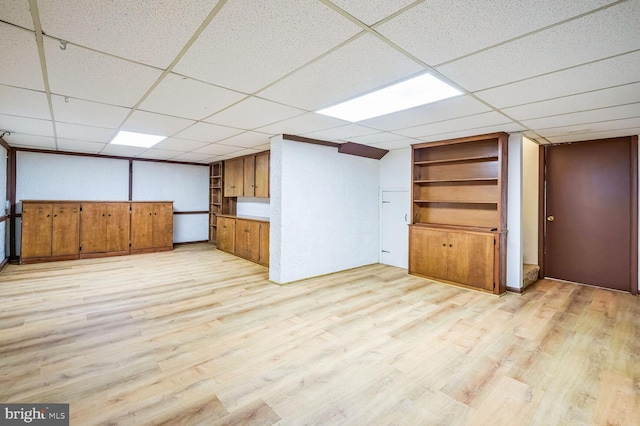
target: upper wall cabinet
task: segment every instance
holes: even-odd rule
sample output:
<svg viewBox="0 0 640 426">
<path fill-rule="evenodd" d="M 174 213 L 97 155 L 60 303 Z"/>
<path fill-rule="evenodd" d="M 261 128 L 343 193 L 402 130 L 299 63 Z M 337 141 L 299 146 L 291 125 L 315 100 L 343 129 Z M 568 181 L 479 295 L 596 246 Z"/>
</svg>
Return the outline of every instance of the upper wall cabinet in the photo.
<svg viewBox="0 0 640 426">
<path fill-rule="evenodd" d="M 269 164 L 270 154 L 268 151 L 254 155 L 226 160 L 224 167 L 224 197 L 250 197 L 269 198 Z"/>
</svg>

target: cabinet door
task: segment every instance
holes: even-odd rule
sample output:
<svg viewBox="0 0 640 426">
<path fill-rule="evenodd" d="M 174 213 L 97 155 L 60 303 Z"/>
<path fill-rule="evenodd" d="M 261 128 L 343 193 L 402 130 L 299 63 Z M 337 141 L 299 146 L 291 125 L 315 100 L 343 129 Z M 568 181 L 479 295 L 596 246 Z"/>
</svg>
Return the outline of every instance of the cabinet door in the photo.
<svg viewBox="0 0 640 426">
<path fill-rule="evenodd" d="M 255 157 L 255 197 L 269 198 L 269 163 L 270 155 L 269 151 L 264 153 L 258 154 Z"/>
<path fill-rule="evenodd" d="M 237 158 L 235 159 L 225 160 L 224 165 L 224 197 L 234 197 L 243 196 L 244 192 L 243 188 L 244 178 L 244 165 L 242 158 Z"/>
<path fill-rule="evenodd" d="M 259 243 L 260 233 L 260 222 L 251 220 L 237 219 L 236 222 L 236 255 L 255 262 L 259 262 L 259 253 L 260 247 Z"/>
<path fill-rule="evenodd" d="M 235 252 L 235 230 L 236 220 L 232 218 L 222 217 L 217 217 L 217 249 L 234 254 Z"/>
<path fill-rule="evenodd" d="M 153 203 L 153 233 L 152 246 L 158 248 L 165 248 L 173 246 L 173 208 L 172 203 Z"/>
<path fill-rule="evenodd" d="M 52 216 L 53 207 L 52 203 L 28 203 L 23 204 L 22 219 L 21 257 L 23 258 L 51 256 Z"/>
<path fill-rule="evenodd" d="M 51 236 L 52 234 L 51 253 L 52 256 L 72 255 L 78 255 L 80 242 L 79 231 L 79 217 L 80 203 L 54 203 L 52 210 L 53 215 Z"/>
<path fill-rule="evenodd" d="M 414 273 L 431 277 L 447 279 L 447 251 L 448 233 L 444 231 L 438 231 L 414 227 L 410 227 L 410 246 L 409 269 L 410 273 Z"/>
<path fill-rule="evenodd" d="M 251 197 L 255 196 L 255 156 L 249 156 L 244 158 L 244 162 L 243 183 L 244 188 L 243 193 L 245 197 Z"/>
<path fill-rule="evenodd" d="M 270 254 L 269 250 L 270 236 L 270 224 L 263 221 L 260 225 L 259 253 L 259 263 L 268 266 L 269 264 L 269 258 Z"/>
<path fill-rule="evenodd" d="M 105 237 L 106 223 L 104 208 L 102 203 L 82 203 L 82 214 L 81 233 L 80 240 L 83 254 L 96 253 L 102 253 L 106 252 L 106 241 Z"/>
<path fill-rule="evenodd" d="M 486 235 L 459 233 L 453 232 L 449 234 L 448 249 L 448 279 L 452 281 L 476 287 L 487 290 L 493 290 L 494 249 L 494 237 L 491 233 Z"/>
<path fill-rule="evenodd" d="M 133 202 L 131 205 L 131 249 L 135 250 L 140 249 L 153 248 L 153 203 L 137 203 Z"/>
<path fill-rule="evenodd" d="M 129 250 L 130 218 L 129 213 L 130 203 L 108 203 L 104 204 L 104 209 L 106 221 L 105 228 L 105 248 L 106 252 L 121 252 Z"/>
</svg>

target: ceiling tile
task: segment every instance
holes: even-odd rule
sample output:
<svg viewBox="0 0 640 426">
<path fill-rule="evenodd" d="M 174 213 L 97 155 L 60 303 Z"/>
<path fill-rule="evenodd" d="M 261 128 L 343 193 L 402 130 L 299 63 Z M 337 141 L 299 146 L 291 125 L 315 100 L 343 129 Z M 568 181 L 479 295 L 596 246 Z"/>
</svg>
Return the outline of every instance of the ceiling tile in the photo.
<svg viewBox="0 0 640 426">
<path fill-rule="evenodd" d="M 449 78 L 468 90 L 475 91 L 586 63 L 619 54 L 632 51 L 640 48 L 640 26 L 637 18 L 640 14 L 640 0 L 621 3 L 597 13 L 536 33 L 436 68 Z"/>
<path fill-rule="evenodd" d="M 3 0 L 0 3 L 0 16 L 3 21 L 25 28 L 32 30 L 34 30 L 33 23 L 28 1 L 26 0 Z"/>
<path fill-rule="evenodd" d="M 609 138 L 632 136 L 640 134 L 640 125 L 636 126 L 636 127 L 619 130 L 607 130 L 560 136 L 548 138 L 549 142 L 554 143 L 560 143 L 585 141 Z"/>
<path fill-rule="evenodd" d="M 388 132 L 381 132 L 374 134 L 349 138 L 349 141 L 368 145 L 371 144 L 371 145 L 395 141 L 401 139 L 405 140 L 409 138 L 403 136 Z"/>
<path fill-rule="evenodd" d="M 118 56 L 164 68 L 168 66 L 195 32 L 217 3 L 217 0 L 192 0 L 187 2 L 171 0 L 149 1 L 101 1 L 71 0 L 49 0 L 38 2 L 43 31 L 49 36 L 65 40 Z"/>
<path fill-rule="evenodd" d="M 141 154 L 149 148 L 134 147 L 132 146 L 119 145 L 107 144 L 104 148 L 100 153 L 106 155 L 110 155 L 132 157 Z"/>
<path fill-rule="evenodd" d="M 66 50 L 61 50 L 57 41 L 46 37 L 44 43 L 50 85 L 52 93 L 110 104 L 130 107 L 136 104 L 142 96 L 161 75 L 161 71 L 147 66 L 137 64 L 76 46 L 68 44 Z"/>
<path fill-rule="evenodd" d="M 24 147 L 42 149 L 56 149 L 55 140 L 53 137 L 49 137 L 33 135 L 19 134 L 15 134 L 13 133 L 9 136 L 5 136 L 4 138 L 10 146 L 15 147 Z"/>
<path fill-rule="evenodd" d="M 152 148 L 147 150 L 137 156 L 139 157 L 151 159 L 159 159 L 166 160 L 171 159 L 175 157 L 181 153 L 173 150 L 168 150 Z"/>
<path fill-rule="evenodd" d="M 640 83 L 636 83 L 617 87 L 599 90 L 575 95 L 508 108 L 501 110 L 510 116 L 518 120 L 523 120 L 550 116 L 569 113 L 576 111 L 582 111 L 631 103 L 640 102 Z"/>
<path fill-rule="evenodd" d="M 640 51 L 593 63 L 548 74 L 486 90 L 475 93 L 478 97 L 499 108 L 525 104 L 538 101 L 621 85 L 639 81 L 638 72 L 640 68 Z"/>
<path fill-rule="evenodd" d="M 2 53 L 2 60 L 0 60 L 0 84 L 4 84 L 38 90 L 44 90 L 44 85 L 38 52 L 34 34 L 28 31 L 19 29 L 7 24 L 0 22 L 0 50 Z"/>
<path fill-rule="evenodd" d="M 211 124 L 202 122 L 198 122 L 192 126 L 182 131 L 175 136 L 179 138 L 187 139 L 204 142 L 215 142 L 244 132 L 244 130 Z"/>
<path fill-rule="evenodd" d="M 316 132 L 306 133 L 303 135 L 306 137 L 330 141 L 345 140 L 349 140 L 354 137 L 379 133 L 379 130 L 373 129 L 355 124 L 350 124 L 346 125 Z"/>
<path fill-rule="evenodd" d="M 407 78 L 426 69 L 372 35 L 366 34 L 351 41 L 337 50 L 310 64 L 261 92 L 260 96 L 309 110 L 315 110 L 335 104 Z"/>
<path fill-rule="evenodd" d="M 144 111 L 136 110 L 133 113 L 122 126 L 122 130 L 157 135 L 171 136 L 180 131 L 193 124 L 193 121 Z"/>
<path fill-rule="evenodd" d="M 255 154 L 261 151 L 260 150 L 253 148 L 248 148 L 232 153 L 230 158 L 240 157 L 242 156 L 254 154 Z"/>
<path fill-rule="evenodd" d="M 571 2 L 552 0 L 536 0 L 534 4 L 530 2 L 508 0 L 476 1 L 428 0 L 376 28 L 377 31 L 430 65 L 436 65 L 547 26 L 584 13 L 614 1 L 615 0 L 588 0 L 577 2 Z"/>
<path fill-rule="evenodd" d="M 0 113 L 13 115 L 17 115 L 32 118 L 51 119 L 47 98 L 44 92 L 16 88 L 8 86 L 0 85 Z"/>
<path fill-rule="evenodd" d="M 178 73 L 247 93 L 252 93 L 301 66 L 359 32 L 360 28 L 319 2 L 291 0 L 271 0 L 266 8 L 263 0 L 247 0 L 227 3 L 184 56 L 174 69 Z"/>
<path fill-rule="evenodd" d="M 270 142 L 269 142 L 262 145 L 255 146 L 252 148 L 258 150 L 263 151 L 270 150 Z"/>
<path fill-rule="evenodd" d="M 176 156 L 175 151 L 187 152 L 192 151 L 207 145 L 207 143 L 203 142 L 190 140 L 175 138 L 167 138 L 154 146 L 154 149 L 158 149 L 168 151 L 173 151 Z"/>
<path fill-rule="evenodd" d="M 572 136 L 589 133 L 605 131 L 626 129 L 640 127 L 640 117 L 634 117 L 630 118 L 606 121 L 585 123 L 581 123 L 570 125 L 537 130 L 537 133 L 544 137 Z"/>
<path fill-rule="evenodd" d="M 521 132 L 527 130 L 521 125 L 513 122 L 512 123 L 492 125 L 463 130 L 456 130 L 456 131 L 426 136 L 419 138 L 419 141 L 424 142 L 440 141 L 471 136 L 493 133 L 500 132 L 510 133 Z"/>
<path fill-rule="evenodd" d="M 304 111 L 288 106 L 254 97 L 251 97 L 235 105 L 206 119 L 205 121 L 215 124 L 245 129 L 252 129 L 268 125 L 278 121 L 284 120 L 304 113 Z"/>
<path fill-rule="evenodd" d="M 0 129 L 14 133 L 20 133 L 30 135 L 50 136 L 50 137 L 54 136 L 53 131 L 52 122 L 48 120 L 34 119 L 2 114 L 0 114 Z"/>
<path fill-rule="evenodd" d="M 492 111 L 451 120 L 442 121 L 425 125 L 396 130 L 395 133 L 405 136 L 423 139 L 428 136 L 463 130 L 479 128 L 489 126 L 511 123 L 512 121 L 501 114 L 497 112 Z"/>
<path fill-rule="evenodd" d="M 56 95 L 52 95 L 52 102 L 56 121 L 100 127 L 111 128 L 118 128 L 131 110 L 127 108 L 119 107 L 95 102 L 85 101 L 80 99 Z"/>
<path fill-rule="evenodd" d="M 237 151 L 241 149 L 241 148 L 233 146 L 224 145 L 216 143 L 213 143 L 198 149 L 193 152 L 204 154 L 213 155 L 223 155 L 230 154 Z"/>
<path fill-rule="evenodd" d="M 221 141 L 218 143 L 225 145 L 229 145 L 237 147 L 243 147 L 247 148 L 256 146 L 264 144 L 270 142 L 270 135 L 262 133 L 254 132 L 246 132 Z"/>
<path fill-rule="evenodd" d="M 487 106 L 470 96 L 458 96 L 452 98 L 402 111 L 363 121 L 360 123 L 366 126 L 386 131 L 416 126 L 424 124 L 477 114 L 491 110 Z"/>
<path fill-rule="evenodd" d="M 380 21 L 396 12 L 414 2 L 416 0 L 371 0 L 360 2 L 356 2 L 348 0 L 329 0 L 334 4 L 364 23 L 370 26 Z"/>
<path fill-rule="evenodd" d="M 199 120 L 212 114 L 240 100 L 246 96 L 241 93 L 218 87 L 174 74 L 168 74 L 143 102 L 139 108 L 145 110 L 181 117 Z"/>
<path fill-rule="evenodd" d="M 640 117 L 640 102 L 635 104 L 612 107 L 593 110 L 559 115 L 523 121 L 523 124 L 533 129 L 541 129 L 582 124 L 595 123 L 603 121 L 614 120 L 636 117 Z"/>
<path fill-rule="evenodd" d="M 349 124 L 349 122 L 331 117 L 311 112 L 305 114 L 263 127 L 256 129 L 259 131 L 273 135 L 280 134 L 292 134 L 294 135 L 328 129 Z"/>
<path fill-rule="evenodd" d="M 105 143 L 109 142 L 115 134 L 115 130 L 111 129 L 88 126 L 56 122 L 56 131 L 57 136 L 62 138 Z"/>
<path fill-rule="evenodd" d="M 87 153 L 99 153 L 105 148 L 106 144 L 102 143 L 67 139 L 62 138 L 58 138 L 57 141 L 58 149 L 62 151 L 80 152 Z"/>
<path fill-rule="evenodd" d="M 420 142 L 411 138 L 405 138 L 403 139 L 397 140 L 372 144 L 371 145 L 377 148 L 392 150 L 409 148 L 413 144 Z"/>
<path fill-rule="evenodd" d="M 191 153 L 187 153 L 179 155 L 173 158 L 174 160 L 179 161 L 200 162 L 204 163 L 208 162 L 209 158 L 211 158 L 211 155 L 207 154 L 196 153 L 190 152 Z"/>
</svg>

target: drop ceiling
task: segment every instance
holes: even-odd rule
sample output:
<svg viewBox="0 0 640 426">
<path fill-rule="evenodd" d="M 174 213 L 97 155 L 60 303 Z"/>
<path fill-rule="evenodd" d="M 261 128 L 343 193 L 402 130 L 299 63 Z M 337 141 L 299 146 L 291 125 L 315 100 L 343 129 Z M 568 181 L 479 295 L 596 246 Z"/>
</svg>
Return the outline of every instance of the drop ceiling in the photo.
<svg viewBox="0 0 640 426">
<path fill-rule="evenodd" d="M 14 147 L 208 163 L 268 149 L 270 135 L 285 133 L 339 142 L 352 141 L 386 149 L 403 149 L 412 144 L 497 131 L 519 132 L 542 144 L 640 134 L 640 0 L 609 1 L 605 0 L 491 0 L 349 0 L 227 0 L 175 0 L 90 2 L 85 0 L 2 0 L 0 8 L 0 131 L 10 131 L 3 139 Z M 463 91 L 458 97 L 356 123 L 321 116 L 313 112 L 424 72 L 430 72 Z M 107 144 L 120 129 L 168 136 L 154 148 L 119 147 Z"/>
</svg>

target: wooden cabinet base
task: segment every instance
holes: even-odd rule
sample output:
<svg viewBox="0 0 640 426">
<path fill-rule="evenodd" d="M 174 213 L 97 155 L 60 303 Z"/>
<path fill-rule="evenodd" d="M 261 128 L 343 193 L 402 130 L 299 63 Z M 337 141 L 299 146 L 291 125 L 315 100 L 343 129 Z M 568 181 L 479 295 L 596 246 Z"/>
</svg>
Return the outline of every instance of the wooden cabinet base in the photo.
<svg viewBox="0 0 640 426">
<path fill-rule="evenodd" d="M 62 255 L 60 256 L 37 257 L 25 258 L 21 258 L 20 261 L 21 264 L 29 264 L 60 261 L 72 260 L 76 260 L 80 258 L 79 255 Z"/>
<path fill-rule="evenodd" d="M 80 255 L 80 259 L 89 259 L 107 257 L 125 256 L 126 255 L 133 254 L 128 251 L 111 252 L 97 253 L 90 253 L 82 254 Z"/>
<path fill-rule="evenodd" d="M 218 236 L 217 249 L 265 266 L 269 266 L 269 228 L 270 224 L 264 220 L 243 217 L 239 218 L 235 216 L 218 215 Z"/>
<path fill-rule="evenodd" d="M 136 249 L 131 249 L 131 254 L 143 254 L 159 252 L 169 251 L 173 250 L 173 247 L 158 247 L 156 248 Z"/>
</svg>

